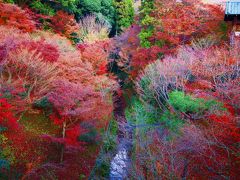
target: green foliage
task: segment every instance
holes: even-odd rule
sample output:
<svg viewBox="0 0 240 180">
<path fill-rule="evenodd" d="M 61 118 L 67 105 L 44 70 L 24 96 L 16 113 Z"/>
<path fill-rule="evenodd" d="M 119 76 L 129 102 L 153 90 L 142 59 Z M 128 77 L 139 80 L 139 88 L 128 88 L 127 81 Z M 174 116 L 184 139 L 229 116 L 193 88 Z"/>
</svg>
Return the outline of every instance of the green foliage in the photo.
<svg viewBox="0 0 240 180">
<path fill-rule="evenodd" d="M 96 179 L 93 177 L 100 177 L 104 179 L 108 179 L 110 170 L 110 164 L 112 159 L 116 152 L 117 146 L 117 133 L 118 127 L 117 123 L 115 119 L 112 119 L 109 124 L 108 128 L 103 137 L 103 143 L 101 151 L 96 161 L 95 167 L 93 169 L 90 175 L 89 179 Z"/>
<path fill-rule="evenodd" d="M 30 7 L 35 10 L 39 13 L 46 15 L 52 16 L 56 14 L 56 12 L 61 10 L 66 12 L 70 14 L 74 14 L 76 16 L 81 16 L 82 14 L 81 10 L 78 6 L 79 4 L 79 0 L 59 0 L 55 1 L 49 0 L 34 0 L 29 3 Z M 17 4 L 21 4 L 20 2 L 16 2 Z"/>
<path fill-rule="evenodd" d="M 6 159 L 9 164 L 14 164 L 16 161 L 16 157 L 14 155 L 12 148 L 9 146 L 7 146 L 3 148 L 0 154 L 0 159 L 2 159 L 2 158 Z"/>
<path fill-rule="evenodd" d="M 113 25 L 114 23 L 115 11 L 113 3 L 113 0 L 82 0 L 81 2 L 80 0 L 78 7 L 85 16 L 91 14 L 95 14 L 101 21 L 102 19 L 102 18 L 110 24 Z"/>
<path fill-rule="evenodd" d="M 142 29 L 140 33 L 139 34 L 140 43 L 142 47 L 146 48 L 150 48 L 151 46 L 151 41 L 150 43 L 149 39 L 153 34 L 153 30 L 152 28 L 148 28 L 146 29 Z"/>
<path fill-rule="evenodd" d="M 178 133 L 179 128 L 182 127 L 185 122 L 180 115 L 180 113 L 192 114 L 196 114 L 200 117 L 207 111 L 224 110 L 223 105 L 213 100 L 207 100 L 200 98 L 194 98 L 190 95 L 186 95 L 181 91 L 173 91 L 169 93 L 169 98 L 168 103 L 173 107 L 176 112 L 170 112 L 170 110 L 161 111 L 156 104 L 155 100 L 153 98 L 153 93 L 150 89 L 146 88 L 145 89 L 150 92 L 143 92 L 147 95 L 142 97 L 144 102 L 145 103 L 141 102 L 138 98 L 133 98 L 132 101 L 131 107 L 126 109 L 126 116 L 128 120 L 131 124 L 135 124 L 137 126 L 146 126 L 145 130 L 151 130 L 147 126 L 152 124 L 152 125 L 161 123 L 163 127 L 167 128 L 169 130 L 174 133 Z M 148 85 L 149 81 L 147 79 L 143 79 L 141 83 L 143 88 Z"/>
<path fill-rule="evenodd" d="M 14 4 L 16 2 L 13 0 L 5 0 L 2 2 Z"/>
<path fill-rule="evenodd" d="M 135 124 L 137 128 L 138 127 L 144 132 L 149 130 L 153 128 L 153 129 L 158 127 L 159 123 L 160 123 L 162 127 L 164 127 L 168 129 L 172 132 L 178 132 L 178 130 L 184 123 L 185 122 L 176 115 L 172 114 L 167 110 L 162 113 L 158 109 L 154 107 L 149 104 L 143 104 L 139 99 L 135 98 L 133 98 L 132 102 L 132 107 L 127 109 L 126 111 L 126 115 L 127 119 L 131 124 Z"/>
<path fill-rule="evenodd" d="M 84 14 L 87 14 L 96 12 L 100 12 L 101 10 L 101 0 L 82 0 L 80 3 L 81 7 L 82 5 L 82 10 Z"/>
<path fill-rule="evenodd" d="M 6 131 L 8 128 L 0 126 L 0 133 Z"/>
<path fill-rule="evenodd" d="M 8 179 L 8 175 L 7 177 L 8 172 L 5 171 L 6 170 L 9 171 L 10 169 L 10 165 L 9 161 L 3 158 L 1 158 L 2 154 L 1 156 L 1 151 L 0 154 L 0 179 Z M 3 172 L 2 170 L 4 170 Z"/>
<path fill-rule="evenodd" d="M 143 16 L 150 14 L 154 8 L 154 0 L 143 0 L 141 6 L 140 10 L 140 14 Z"/>
<path fill-rule="evenodd" d="M 84 134 L 79 137 L 79 141 L 80 141 L 93 144 L 93 143 L 97 143 L 96 140 L 97 134 L 98 134 L 96 129 L 91 129 L 86 133 Z"/>
<path fill-rule="evenodd" d="M 0 135 L 0 143 L 1 145 L 6 143 L 8 139 L 5 135 L 1 134 Z"/>
<path fill-rule="evenodd" d="M 161 99 L 161 104 L 165 104 L 166 102 L 166 100 L 162 97 L 164 97 L 162 94 L 158 95 L 156 93 L 157 91 L 157 87 L 153 87 L 152 82 L 153 84 L 154 79 L 152 78 L 156 77 L 160 77 L 159 72 L 158 74 L 158 69 L 153 64 L 153 66 L 151 65 L 149 73 L 147 73 L 143 76 L 141 78 L 138 83 L 138 87 L 140 92 L 141 99 L 146 103 L 150 104 L 153 106 L 159 106 L 158 100 L 159 102 Z"/>
<path fill-rule="evenodd" d="M 154 26 L 156 23 L 156 19 L 150 15 L 154 10 L 154 1 L 152 0 L 144 0 L 146 1 L 142 1 L 142 4 L 140 10 L 140 24 L 142 27 L 140 34 L 139 32 L 140 43 L 142 47 L 146 48 L 150 48 L 152 44 L 151 43 L 149 40 L 149 38 L 153 35 L 154 31 Z"/>
<path fill-rule="evenodd" d="M 111 120 L 110 122 L 109 129 L 107 133 L 103 138 L 103 150 L 106 152 L 110 152 L 115 150 L 117 144 L 116 143 L 116 139 L 118 127 L 117 122 L 115 120 Z"/>
<path fill-rule="evenodd" d="M 4 134 L 0 134 L 0 146 L 2 147 L 0 151 L 0 161 L 3 160 L 2 162 L 3 164 L 0 163 L 1 164 L 0 167 L 1 169 L 1 166 L 6 165 L 14 164 L 16 160 L 16 158 L 15 157 L 12 149 L 9 145 L 9 140 Z"/>
<path fill-rule="evenodd" d="M 228 38 L 228 26 L 226 22 L 225 21 L 221 21 L 219 27 L 219 29 L 222 34 L 222 38 L 225 40 L 229 39 Z"/>
<path fill-rule="evenodd" d="M 38 100 L 33 103 L 33 107 L 35 108 L 45 110 L 43 111 L 47 114 L 51 114 L 53 109 L 53 105 L 52 104 L 48 99 L 47 97 L 44 97 Z"/>
<path fill-rule="evenodd" d="M 79 180 L 82 180 L 86 178 L 87 177 L 83 174 L 80 174 L 79 176 Z"/>
<path fill-rule="evenodd" d="M 119 31 L 130 26 L 133 22 L 134 18 L 134 13 L 133 0 L 123 0 L 119 2 L 116 1 L 115 3 L 117 20 L 117 30 Z"/>
<path fill-rule="evenodd" d="M 164 40 L 156 40 L 155 43 L 156 46 L 161 47 L 162 47 L 166 44 Z M 158 56 L 160 57 L 164 55 L 164 54 L 160 55 Z"/>
<path fill-rule="evenodd" d="M 79 0 L 58 0 L 54 6 L 56 10 L 63 10 L 69 13 L 74 14 L 81 14 L 81 12 L 78 8 Z M 51 0 L 48 0 L 50 4 L 51 4 Z"/>
<path fill-rule="evenodd" d="M 84 17 L 92 14 L 96 16 L 98 20 L 103 22 L 104 20 L 108 25 L 109 23 L 109 27 L 110 27 L 114 26 L 115 22 L 115 10 L 113 2 L 113 0 L 82 0 L 77 2 L 77 10 L 74 14 L 77 21 L 78 21 Z"/>
<path fill-rule="evenodd" d="M 133 124 L 136 124 L 136 126 L 141 125 L 148 124 L 152 124 L 157 123 L 160 115 L 160 111 L 157 111 L 157 109 L 151 105 L 149 104 L 143 104 L 139 99 L 135 98 L 133 98 L 132 101 L 132 106 L 126 110 L 126 117 L 129 122 Z"/>
<path fill-rule="evenodd" d="M 55 11 L 52 7 L 45 3 L 43 3 L 40 1 L 33 1 L 30 5 L 30 7 L 34 9 L 38 12 L 45 15 L 53 16 L 55 15 Z"/>
<path fill-rule="evenodd" d="M 101 13 L 106 21 L 113 26 L 115 22 L 115 17 L 116 13 L 114 5 L 113 0 L 102 0 L 101 5 Z M 99 18 L 99 16 L 97 13 L 97 17 Z"/>
<path fill-rule="evenodd" d="M 98 174 L 98 177 L 108 177 L 109 176 L 110 168 L 110 162 L 102 161 L 97 161 L 98 165 L 97 164 L 98 169 L 98 173 L 97 171 Z"/>
<path fill-rule="evenodd" d="M 83 41 L 79 38 L 77 33 L 74 32 L 69 35 L 71 36 L 70 39 L 74 44 L 77 44 Z"/>
<path fill-rule="evenodd" d="M 166 111 L 162 114 L 160 118 L 160 122 L 162 122 L 166 128 L 170 130 L 172 132 L 173 132 L 177 133 L 180 127 L 182 127 L 182 126 L 184 123 L 185 122 L 176 115 L 169 112 L 171 111 L 166 110 L 168 111 Z"/>
<path fill-rule="evenodd" d="M 55 133 L 58 128 L 45 114 L 41 113 L 37 114 L 38 113 L 25 112 L 19 122 L 20 122 L 20 124 L 24 125 L 25 129 L 26 130 L 33 133 L 34 134 L 38 135 L 47 134 L 51 135 Z"/>
<path fill-rule="evenodd" d="M 154 17 L 152 17 L 147 14 L 141 21 L 141 25 L 144 26 L 153 26 L 151 25 L 155 24 L 156 21 Z"/>
<path fill-rule="evenodd" d="M 176 111 L 181 112 L 188 113 L 192 113 L 203 114 L 206 110 L 213 109 L 215 108 L 213 107 L 222 108 L 222 105 L 213 100 L 207 100 L 200 98 L 194 98 L 188 95 L 185 95 L 184 92 L 180 91 L 174 91 L 169 94 L 169 101 L 170 105 L 172 105 Z"/>
</svg>

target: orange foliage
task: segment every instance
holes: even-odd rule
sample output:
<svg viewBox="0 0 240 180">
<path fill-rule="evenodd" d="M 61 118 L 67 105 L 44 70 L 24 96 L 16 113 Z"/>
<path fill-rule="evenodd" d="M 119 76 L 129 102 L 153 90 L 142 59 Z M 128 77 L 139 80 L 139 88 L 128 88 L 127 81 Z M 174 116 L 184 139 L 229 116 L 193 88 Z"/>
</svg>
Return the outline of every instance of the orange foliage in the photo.
<svg viewBox="0 0 240 180">
<path fill-rule="evenodd" d="M 183 35 L 188 36 L 186 35 L 191 35 L 196 32 L 199 28 L 200 24 L 201 24 L 200 19 L 196 18 L 200 15 L 199 14 L 194 7 L 195 6 L 186 6 L 178 4 L 174 7 L 174 8 L 165 14 L 164 15 L 162 18 L 162 24 L 165 32 L 170 34 L 179 35 Z"/>
<path fill-rule="evenodd" d="M 105 74 L 107 69 L 108 59 L 110 47 L 110 42 L 108 41 L 98 41 L 92 44 L 82 44 L 78 46 L 81 52 L 83 62 L 90 62 L 97 73 L 98 74 Z"/>
<path fill-rule="evenodd" d="M 55 16 L 53 16 L 51 20 L 53 28 L 56 32 L 64 35 L 69 38 L 71 38 L 73 34 L 73 33 L 77 32 L 78 28 L 78 26 L 75 20 L 73 15 L 69 15 L 69 14 L 63 11 L 58 11 Z"/>
<path fill-rule="evenodd" d="M 31 32 L 35 30 L 36 30 L 36 24 L 32 19 L 31 17 L 26 11 L 15 5 L 2 3 L 0 1 L 0 25 L 6 25 L 8 26 L 17 28 L 26 32 Z"/>
<path fill-rule="evenodd" d="M 159 30 L 163 29 L 165 33 L 167 33 L 172 36 L 174 35 L 181 36 L 185 36 L 185 38 L 189 36 L 197 36 L 197 37 L 218 31 L 219 26 L 223 19 L 224 14 L 223 10 L 221 6 L 204 4 L 198 0 L 194 1 L 186 0 L 181 3 L 176 3 L 173 1 L 158 3 L 154 4 L 156 5 L 155 18 L 157 19 L 161 18 L 162 22 L 158 28 Z"/>
</svg>

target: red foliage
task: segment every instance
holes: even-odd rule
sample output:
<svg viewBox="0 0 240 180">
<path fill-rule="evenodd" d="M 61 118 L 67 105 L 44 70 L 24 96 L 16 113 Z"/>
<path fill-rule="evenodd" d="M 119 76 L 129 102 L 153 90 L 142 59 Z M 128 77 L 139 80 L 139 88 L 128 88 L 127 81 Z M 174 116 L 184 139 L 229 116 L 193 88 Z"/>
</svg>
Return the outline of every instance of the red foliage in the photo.
<svg viewBox="0 0 240 180">
<path fill-rule="evenodd" d="M 180 37 L 181 41 L 185 43 L 190 41 L 192 37 L 200 37 L 200 36 L 215 32 L 219 32 L 219 26 L 223 19 L 224 15 L 223 9 L 217 5 L 210 5 L 204 4 L 198 0 L 196 1 L 186 0 L 182 3 L 175 3 L 175 1 L 156 3 L 156 10 L 154 14 L 156 19 L 161 19 L 162 21 L 159 31 L 162 28 L 166 34 L 173 37 Z"/>
<path fill-rule="evenodd" d="M 177 4 L 173 6 L 172 9 L 162 16 L 162 21 L 165 33 L 170 33 L 176 35 L 183 35 L 188 36 L 186 35 L 191 35 L 197 31 L 198 30 L 201 23 L 200 24 L 200 19 L 198 19 L 199 14 L 196 9 L 193 5 L 189 5 Z"/>
<path fill-rule="evenodd" d="M 97 126 L 102 126 L 102 120 L 108 116 L 111 111 L 111 109 L 103 100 L 100 93 L 95 91 L 89 86 L 84 86 L 80 84 L 77 84 L 62 80 L 55 83 L 55 89 L 47 95 L 48 99 L 52 104 L 54 108 L 53 113 L 50 118 L 54 123 L 62 128 L 62 137 L 55 139 L 51 138 L 54 142 L 58 142 L 61 138 L 66 145 L 73 145 L 79 147 L 80 143 L 77 141 L 77 137 L 81 134 L 84 133 L 84 129 L 80 128 L 79 125 L 80 122 L 87 121 L 93 123 Z"/>
<path fill-rule="evenodd" d="M 203 8 L 205 9 L 205 14 L 204 14 L 201 16 L 204 21 L 203 21 L 204 23 L 201 28 L 204 33 L 206 34 L 210 33 L 214 33 L 220 37 L 222 37 L 221 36 L 223 32 L 219 31 L 220 23 L 222 23 L 222 22 L 224 18 L 224 12 L 223 8 L 219 5 L 208 4 L 204 4 Z"/>
<path fill-rule="evenodd" d="M 134 55 L 137 53 L 137 49 L 138 49 L 140 45 L 140 41 L 138 37 L 138 35 L 140 31 L 141 30 L 139 26 L 135 24 L 132 25 L 132 26 L 127 29 L 129 30 L 127 30 L 120 35 L 122 36 L 118 36 L 114 39 L 112 48 L 111 52 L 114 56 L 110 57 L 112 58 L 111 61 L 116 61 L 119 68 L 121 68 L 122 71 L 127 71 L 125 72 L 129 73 L 129 69 L 131 69 L 131 65 L 129 63 Z"/>
<path fill-rule="evenodd" d="M 58 11 L 55 16 L 52 17 L 51 20 L 53 28 L 57 33 L 64 35 L 69 38 L 73 37 L 72 36 L 72 33 L 77 32 L 78 28 L 78 26 L 75 20 L 73 15 L 69 15 L 69 14 L 63 11 Z"/>
<path fill-rule="evenodd" d="M 100 41 L 90 44 L 82 44 L 78 45 L 79 50 L 81 51 L 82 59 L 85 62 L 90 62 L 98 75 L 106 74 L 107 72 L 107 68 L 109 52 L 111 44 L 109 41 Z"/>
<path fill-rule="evenodd" d="M 65 140 L 67 145 L 71 145 L 74 146 L 84 144 L 78 140 L 79 136 L 87 131 L 85 130 L 84 130 L 79 124 L 75 126 L 66 130 L 66 136 Z"/>
<path fill-rule="evenodd" d="M 0 97 L 0 125 L 1 127 L 5 127 L 8 129 L 2 133 L 8 140 L 8 141 L 1 144 L 2 149 L 3 148 L 9 148 L 10 152 L 12 153 L 11 156 L 18 158 L 14 162 L 14 164 L 11 164 L 14 171 L 19 171 L 23 172 L 28 168 L 33 168 L 41 163 L 44 158 L 45 161 L 46 156 L 42 156 L 41 151 L 42 153 L 45 149 L 46 150 L 40 139 L 36 137 L 33 137 L 32 134 L 28 133 L 24 131 L 23 127 L 18 124 L 17 119 L 14 115 L 13 111 L 14 111 L 15 107 L 8 103 L 7 99 L 3 98 Z M 8 177 L 11 177 L 11 172 L 10 170 L 10 176 Z"/>
<path fill-rule="evenodd" d="M 153 35 L 149 39 L 149 40 L 153 46 L 149 49 L 137 48 L 132 52 L 132 59 L 130 64 L 132 71 L 130 74 L 135 78 L 143 68 L 144 69 L 146 65 L 158 59 L 160 54 L 161 56 L 176 52 L 180 44 L 189 44 L 193 38 L 199 38 L 214 32 L 215 35 L 221 36 L 219 28 L 220 24 L 222 21 L 223 11 L 220 6 L 212 5 L 205 5 L 199 1 L 195 1 L 187 0 L 181 3 L 178 3 L 174 0 L 167 1 L 155 2 L 155 9 L 151 16 L 153 16 L 156 20 L 161 19 L 161 23 L 156 23 L 154 26 L 155 29 Z M 159 44 L 160 47 L 155 46 Z"/>
<path fill-rule="evenodd" d="M 172 34 L 167 33 L 169 32 L 165 32 L 157 31 L 159 32 L 155 32 L 155 34 L 150 38 L 150 42 L 154 42 L 158 40 L 159 40 L 163 41 L 165 46 L 167 45 L 170 48 L 174 48 L 179 45 L 179 44 L 181 41 L 181 36 L 179 36 Z"/>
<path fill-rule="evenodd" d="M 176 1 L 172 0 L 168 1 L 155 2 L 155 9 L 151 16 L 153 16 L 156 20 L 161 19 L 161 23 L 156 23 L 154 26 L 155 29 L 153 35 L 149 39 L 149 40 L 153 46 L 151 48 L 147 49 L 140 48 L 133 52 L 132 55 L 133 57 L 131 61 L 132 70 L 131 75 L 135 78 L 143 68 L 150 63 L 158 59 L 160 54 L 163 58 L 163 55 L 172 54 L 176 52 L 180 44 L 189 44 L 194 37 L 202 37 L 211 32 L 217 31 L 222 20 L 223 11 L 222 11 L 221 7 L 212 5 L 205 5 L 199 1 L 193 1 L 187 0 L 181 3 L 176 3 Z"/>
<path fill-rule="evenodd" d="M 111 113 L 111 106 L 106 102 L 104 100 L 100 92 L 94 90 L 93 86 L 89 86 L 80 84 L 76 84 L 65 80 L 60 80 L 55 83 L 55 89 L 47 95 L 49 101 L 53 104 L 54 110 L 56 114 L 57 119 L 55 119 L 56 124 L 61 124 L 62 122 L 67 121 L 67 126 L 70 125 L 71 127 L 75 124 L 80 121 L 89 121 L 102 120 L 106 117 Z M 100 122 L 95 122 L 98 123 Z"/>
<path fill-rule="evenodd" d="M 31 32 L 35 30 L 36 28 L 36 24 L 32 19 L 31 17 L 26 11 L 15 5 L 2 3 L 0 1 L 0 25 L 5 25 L 13 27 L 15 27 L 26 32 Z"/>
<path fill-rule="evenodd" d="M 54 137 L 46 134 L 41 136 L 43 139 L 50 143 L 60 144 L 65 145 L 65 148 L 75 148 L 79 150 L 83 150 L 82 145 L 85 143 L 78 141 L 79 136 L 86 132 L 86 130 L 82 129 L 80 125 L 78 124 L 76 124 L 76 125 L 70 128 L 66 129 L 65 135 L 64 139 L 63 137 Z"/>
<path fill-rule="evenodd" d="M 210 90 L 214 88 L 212 83 L 208 81 L 204 80 L 203 80 L 199 79 L 201 80 L 196 80 L 192 83 L 190 83 L 186 84 L 186 85 L 185 87 L 188 92 L 193 92 L 195 90 Z"/>
<path fill-rule="evenodd" d="M 208 138 L 211 145 L 206 153 L 206 157 L 205 162 L 205 167 L 209 168 L 206 173 L 209 173 L 209 175 L 213 175 L 220 174 L 227 176 L 231 178 L 238 177 L 240 165 L 240 157 L 238 153 L 239 149 L 238 145 L 240 141 L 240 133 L 238 125 L 237 127 L 237 122 L 235 117 L 231 115 L 219 115 L 213 114 L 209 116 L 209 121 L 210 125 L 209 129 L 206 129 L 205 133 Z"/>
<path fill-rule="evenodd" d="M 63 80 L 61 81 L 56 82 L 54 91 L 49 93 L 48 96 L 49 101 L 53 104 L 56 111 L 60 116 L 61 118 L 82 117 L 87 114 L 93 112 L 91 111 L 94 107 L 94 98 L 98 96 L 98 93 L 94 92 L 92 88 L 90 87 L 84 87 L 80 84 L 76 84 L 66 81 Z"/>
<path fill-rule="evenodd" d="M 216 127 L 214 134 L 214 135 L 218 137 L 220 141 L 230 145 L 240 142 L 240 130 L 238 126 L 237 128 L 237 123 L 234 116 L 228 115 L 223 115 L 219 116 L 214 114 L 209 116 L 209 119 L 215 123 L 211 124 L 214 126 L 212 127 Z"/>
<path fill-rule="evenodd" d="M 12 109 L 13 109 L 12 105 L 10 105 L 7 101 L 7 99 L 3 98 L 2 99 L 0 94 L 0 124 L 1 126 L 9 128 L 10 130 L 14 130 L 18 129 L 19 126 L 17 122 L 17 118 L 13 115 Z"/>
<path fill-rule="evenodd" d="M 24 47 L 35 53 L 36 55 L 40 55 L 40 59 L 41 58 L 44 60 L 42 61 L 52 62 L 56 62 L 58 59 L 60 55 L 58 50 L 57 47 L 53 46 L 53 45 L 46 42 L 44 41 L 46 40 L 42 39 L 38 41 L 26 41 L 21 43 L 20 46 L 20 47 Z"/>
<path fill-rule="evenodd" d="M 102 75 L 106 74 L 108 69 L 107 68 L 107 62 L 102 62 L 99 66 L 98 68 L 97 75 Z"/>
<path fill-rule="evenodd" d="M 133 78 L 137 77 L 140 71 L 144 69 L 147 65 L 153 62 L 158 59 L 162 59 L 164 54 L 165 55 L 166 55 L 172 52 L 174 52 L 166 46 L 165 46 L 161 48 L 158 46 L 153 46 L 150 48 L 141 48 L 137 49 L 137 51 L 133 54 L 132 59 L 130 65 L 132 66 L 131 75 Z"/>
<path fill-rule="evenodd" d="M 0 46 L 0 65 L 2 65 L 6 59 L 7 55 L 7 49 L 5 45 L 1 45 L 3 46 Z"/>
<path fill-rule="evenodd" d="M 51 17 L 50 17 L 46 15 L 36 13 L 29 8 L 27 6 L 26 8 L 24 7 L 25 12 L 29 14 L 30 15 L 32 20 L 34 20 L 35 24 L 36 22 L 36 27 L 39 29 L 43 30 L 44 29 L 44 25 L 46 24 L 42 23 L 43 20 L 49 24 L 48 22 Z"/>
</svg>

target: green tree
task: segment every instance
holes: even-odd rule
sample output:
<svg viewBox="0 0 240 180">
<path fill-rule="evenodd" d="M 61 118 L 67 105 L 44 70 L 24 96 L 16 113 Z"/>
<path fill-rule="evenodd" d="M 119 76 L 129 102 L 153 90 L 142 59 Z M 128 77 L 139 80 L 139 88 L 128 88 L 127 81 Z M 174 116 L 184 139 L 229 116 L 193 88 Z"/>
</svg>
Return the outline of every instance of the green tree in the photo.
<svg viewBox="0 0 240 180">
<path fill-rule="evenodd" d="M 155 28 L 155 26 L 154 26 L 156 22 L 155 18 L 149 15 L 154 11 L 155 6 L 154 5 L 154 0 L 142 0 L 142 4 L 140 8 L 140 24 L 142 28 L 142 29 L 139 35 L 140 43 L 142 47 L 146 48 L 150 48 L 152 44 L 151 43 L 149 40 L 149 38 L 153 35 Z"/>
<path fill-rule="evenodd" d="M 116 29 L 117 31 L 121 31 L 123 28 L 127 28 L 128 27 L 133 23 L 134 17 L 134 13 L 133 0 L 122 0 L 120 1 L 115 1 L 116 15 Z"/>
<path fill-rule="evenodd" d="M 115 22 L 115 17 L 116 13 L 113 0 L 102 0 L 101 3 L 101 14 L 105 17 L 105 21 L 106 20 L 113 26 Z"/>
<path fill-rule="evenodd" d="M 79 5 L 81 6 L 79 6 L 82 10 L 83 14 L 86 14 L 84 15 L 91 13 L 97 13 L 101 11 L 101 0 L 83 0 L 81 1 L 80 1 Z"/>
<path fill-rule="evenodd" d="M 37 11 L 38 12 L 42 14 L 48 15 L 51 16 L 55 15 L 55 11 L 52 7 L 45 3 L 43 3 L 40 1 L 33 1 L 30 5 L 30 7 Z"/>
</svg>

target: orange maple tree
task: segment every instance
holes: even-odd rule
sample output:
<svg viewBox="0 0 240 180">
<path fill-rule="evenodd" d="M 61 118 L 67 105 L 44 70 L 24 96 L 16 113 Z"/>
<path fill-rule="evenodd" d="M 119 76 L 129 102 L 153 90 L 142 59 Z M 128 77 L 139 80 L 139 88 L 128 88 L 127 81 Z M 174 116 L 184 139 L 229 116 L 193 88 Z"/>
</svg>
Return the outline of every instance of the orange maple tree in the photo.
<svg viewBox="0 0 240 180">
<path fill-rule="evenodd" d="M 26 11 L 15 5 L 2 3 L 0 1 L 0 25 L 5 25 L 17 28 L 26 32 L 31 32 L 35 30 L 36 30 L 36 23 L 32 20 L 31 15 L 26 12 Z"/>
</svg>

